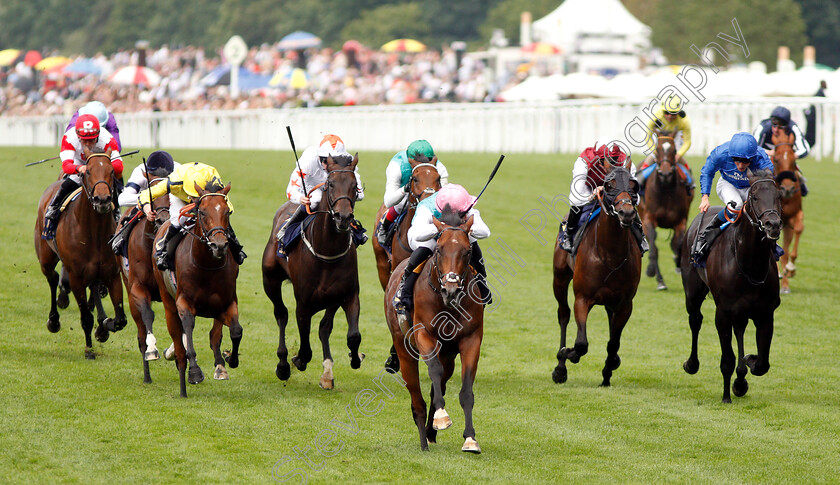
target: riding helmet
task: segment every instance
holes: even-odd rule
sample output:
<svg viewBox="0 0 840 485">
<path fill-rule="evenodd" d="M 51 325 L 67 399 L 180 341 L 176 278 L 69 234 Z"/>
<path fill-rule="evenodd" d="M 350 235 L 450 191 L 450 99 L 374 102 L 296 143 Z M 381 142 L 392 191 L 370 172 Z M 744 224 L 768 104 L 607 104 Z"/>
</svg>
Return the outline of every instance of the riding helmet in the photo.
<svg viewBox="0 0 840 485">
<path fill-rule="evenodd" d="M 734 158 L 740 158 L 753 159 L 757 153 L 757 143 L 754 137 L 750 133 L 744 132 L 740 132 L 733 135 L 729 143 L 729 155 Z"/>
</svg>

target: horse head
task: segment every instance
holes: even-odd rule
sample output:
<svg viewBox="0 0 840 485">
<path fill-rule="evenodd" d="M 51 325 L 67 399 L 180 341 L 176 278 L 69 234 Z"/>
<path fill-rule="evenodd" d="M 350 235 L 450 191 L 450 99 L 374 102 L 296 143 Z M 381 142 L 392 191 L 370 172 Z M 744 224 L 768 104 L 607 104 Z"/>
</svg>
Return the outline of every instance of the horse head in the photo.
<svg viewBox="0 0 840 485">
<path fill-rule="evenodd" d="M 770 138 L 774 146 L 773 162 L 777 173 L 785 171 L 796 171 L 796 155 L 793 146 L 795 140 L 795 136 L 792 132 L 788 133 L 781 131 Z"/>
<path fill-rule="evenodd" d="M 624 167 L 614 166 L 605 178 L 604 187 L 604 194 L 601 203 L 603 209 L 608 215 L 616 217 L 623 228 L 627 228 L 632 225 L 636 214 L 636 203 L 638 199 L 639 185 L 638 181 L 631 177 L 630 172 Z"/>
<path fill-rule="evenodd" d="M 354 207 L 358 189 L 355 169 L 358 163 L 358 152 L 352 157 L 346 156 L 327 157 L 327 169 L 328 173 L 325 191 L 328 203 L 329 213 L 333 218 L 337 231 L 345 233 L 349 231 L 350 225 L 354 220 Z"/>
<path fill-rule="evenodd" d="M 113 210 L 113 206 L 115 179 L 115 175 L 111 159 L 111 148 L 101 152 L 93 152 L 85 147 L 84 152 L 87 168 L 82 177 L 82 183 L 84 190 L 92 205 L 95 211 L 100 214 L 108 214 Z"/>
<path fill-rule="evenodd" d="M 781 194 L 771 170 L 759 170 L 755 172 L 748 171 L 747 174 L 750 181 L 750 186 L 747 199 L 742 210 L 747 216 L 750 223 L 760 231 L 764 233 L 766 237 L 772 240 L 777 240 L 780 235 L 782 226 L 781 211 Z"/>
<path fill-rule="evenodd" d="M 437 169 L 437 157 L 435 156 L 430 160 L 426 157 L 422 155 L 418 155 L 416 159 L 408 159 L 412 169 L 410 181 L 410 196 L 413 203 L 417 203 L 438 191 L 441 187 L 441 177 Z"/>
<path fill-rule="evenodd" d="M 433 219 L 433 223 L 439 232 L 439 236 L 434 254 L 433 267 L 437 274 L 441 297 L 445 305 L 449 308 L 453 308 L 458 300 L 457 295 L 464 290 L 470 265 L 471 255 L 471 244 L 469 238 L 469 232 L 474 220 L 471 215 L 465 222 L 463 214 L 453 210 L 447 205 L 442 212 L 440 219 Z"/>
<path fill-rule="evenodd" d="M 672 132 L 668 131 L 656 130 L 657 143 L 655 157 L 658 164 L 657 169 L 657 176 L 659 180 L 665 184 L 672 184 L 676 175 L 675 171 L 676 159 L 676 148 Z"/>
<path fill-rule="evenodd" d="M 197 184 L 193 184 L 199 196 L 195 202 L 197 218 L 196 225 L 199 238 L 209 249 L 213 258 L 218 260 L 223 258 L 227 253 L 229 242 L 228 234 L 229 218 L 231 212 L 227 196 L 232 184 L 223 187 L 215 180 L 208 183 L 204 189 Z"/>
</svg>

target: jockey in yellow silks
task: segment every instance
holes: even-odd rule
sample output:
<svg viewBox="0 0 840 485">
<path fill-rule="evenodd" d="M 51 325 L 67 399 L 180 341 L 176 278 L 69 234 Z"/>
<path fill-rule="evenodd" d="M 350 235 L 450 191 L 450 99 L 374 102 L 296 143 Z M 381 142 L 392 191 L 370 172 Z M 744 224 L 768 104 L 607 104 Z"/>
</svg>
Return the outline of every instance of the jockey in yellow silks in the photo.
<svg viewBox="0 0 840 485">
<path fill-rule="evenodd" d="M 678 134 L 681 135 L 681 144 L 677 149 L 675 158 L 685 176 L 687 189 L 692 195 L 693 179 L 690 168 L 684 157 L 691 145 L 691 122 L 684 109 L 684 102 L 677 96 L 672 95 L 664 100 L 654 113 L 654 118 L 648 121 L 648 128 L 651 134 L 648 140 L 648 148 L 652 154 L 647 156 L 638 170 L 637 178 L 643 191 L 644 190 L 646 179 L 655 168 L 649 168 L 655 160 L 656 138 L 652 135 L 655 130 L 670 132 L 676 143 Z"/>
</svg>

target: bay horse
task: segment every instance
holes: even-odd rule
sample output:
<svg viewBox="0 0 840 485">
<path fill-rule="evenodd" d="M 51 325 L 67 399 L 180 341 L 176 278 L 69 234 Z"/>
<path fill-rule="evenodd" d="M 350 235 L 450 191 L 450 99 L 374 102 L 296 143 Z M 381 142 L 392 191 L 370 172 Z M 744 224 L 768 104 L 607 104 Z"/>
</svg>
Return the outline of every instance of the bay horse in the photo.
<svg viewBox="0 0 840 485">
<path fill-rule="evenodd" d="M 428 450 L 428 443 L 436 443 L 437 431 L 448 428 L 453 423 L 445 409 L 446 384 L 454 372 L 455 358 L 460 353 L 462 386 L 459 396 L 465 419 L 463 452 L 480 453 L 473 424 L 472 413 L 474 402 L 473 386 L 476 374 L 483 334 L 484 306 L 466 293 L 476 276 L 470 266 L 471 246 L 468 234 L 473 223 L 472 215 L 466 222 L 460 214 L 450 211 L 443 211 L 440 220 L 433 221 L 440 234 L 434 253 L 424 265 L 415 286 L 412 325 L 408 336 L 402 333 L 392 302 L 408 260 L 404 260 L 393 272 L 385 293 L 384 304 L 386 319 L 400 363 L 400 371 L 410 393 L 412 416 L 419 432 L 421 449 Z M 419 359 L 426 361 L 432 385 L 430 398 L 432 406 L 427 413 L 419 382 Z"/>
<path fill-rule="evenodd" d="M 405 214 L 392 236 L 390 248 L 390 254 L 381 246 L 376 237 L 372 238 L 372 243 L 379 279 L 381 286 L 385 290 L 392 273 L 399 263 L 410 256 L 412 252 L 410 248 L 407 235 L 418 203 L 441 189 L 441 177 L 436 167 L 438 157 L 434 156 L 429 162 L 409 159 L 412 168 L 412 172 L 408 188 L 408 201 L 404 210 Z M 385 366 L 395 371 L 399 371 L 399 361 L 395 350 L 392 346 Z M 377 213 L 374 225 L 379 222 L 387 209 L 383 204 Z"/>
<path fill-rule="evenodd" d="M 143 361 L 144 383 L 152 383 L 148 361 L 156 360 L 160 357 L 153 331 L 154 313 L 151 306 L 153 301 L 161 301 L 160 291 L 154 276 L 153 243 L 157 230 L 170 218 L 168 197 L 159 197 L 151 202 L 156 218 L 152 221 L 147 220 L 141 210 L 132 215 L 141 219 L 131 231 L 126 244 L 127 256 L 120 267 L 124 284 L 128 294 L 129 310 L 136 324 L 138 345 Z M 152 186 L 162 182 L 166 184 L 166 179 L 153 179 L 150 185 Z"/>
<path fill-rule="evenodd" d="M 798 246 L 801 235 L 804 230 L 804 214 L 802 202 L 801 185 L 796 163 L 797 157 L 793 148 L 795 140 L 795 134 L 781 134 L 772 136 L 772 142 L 775 146 L 773 160 L 776 176 L 776 181 L 780 188 L 782 200 L 783 244 L 784 253 L 780 259 L 779 264 L 782 273 L 781 294 L 790 294 L 789 279 L 795 276 L 796 270 L 795 262 L 798 256 Z M 794 245 L 791 250 L 791 241 Z"/>
<path fill-rule="evenodd" d="M 621 361 L 618 354 L 621 334 L 632 313 L 633 301 L 641 276 L 641 251 L 631 229 L 636 213 L 635 201 L 639 188 L 638 184 L 624 167 L 613 167 L 606 177 L 603 188 L 596 189 L 601 212 L 593 222 L 586 226 L 574 260 L 557 242 L 554 253 L 554 278 L 553 287 L 558 306 L 558 320 L 561 331 L 561 343 L 557 354 L 558 364 L 551 374 L 555 383 L 564 383 L 567 379 L 566 359 L 576 364 L 588 351 L 586 327 L 588 315 L 594 305 L 604 305 L 609 321 L 609 338 L 601 386 L 609 386 L 612 372 L 620 366 Z M 578 329 L 574 347 L 568 348 L 566 342 L 566 332 L 571 313 L 568 303 L 568 286 L 573 280 L 574 314 Z"/>
<path fill-rule="evenodd" d="M 227 196 L 231 188 L 230 183 L 223 188 L 217 185 L 209 185 L 204 188 L 194 184 L 198 197 L 193 201 L 196 217 L 194 225 L 187 233 L 188 237 L 177 246 L 173 259 L 175 292 L 170 291 L 173 281 L 172 273 L 153 267 L 153 272 L 164 307 L 168 330 L 174 344 L 175 358 L 180 380 L 180 396 L 186 398 L 186 368 L 189 361 L 189 382 L 196 385 L 204 380 L 204 375 L 197 363 L 193 337 L 196 317 L 212 318 L 214 323 L 210 333 L 210 345 L 215 357 L 214 379 L 224 380 L 228 378 L 225 362 L 233 369 L 239 366 L 239 347 L 242 336 L 242 328 L 239 323 L 238 302 L 236 285 L 239 269 L 229 248 L 229 217 L 231 212 Z M 220 349 L 223 325 L 229 327 L 232 344 L 232 351 L 223 355 Z M 166 234 L 170 222 L 166 221 L 158 231 L 155 242 Z M 190 210 L 192 206 L 188 205 L 182 211 Z"/>
<path fill-rule="evenodd" d="M 720 366 L 723 379 L 723 403 L 731 403 L 729 384 L 734 370 L 737 374 L 731 390 L 738 397 L 745 395 L 749 387 L 746 378 L 747 370 L 760 377 L 769 371 L 769 354 L 773 332 L 775 309 L 780 305 L 778 271 L 774 255 L 774 248 L 781 231 L 781 196 L 771 170 L 760 170 L 755 173 L 747 172 L 751 184 L 747 199 L 731 228 L 722 232 L 713 243 L 706 261 L 705 269 L 693 267 L 689 262 L 691 245 L 697 235 L 718 213 L 723 207 L 713 207 L 695 217 L 688 230 L 681 257 L 681 272 L 690 327 L 692 333 L 691 354 L 682 366 L 687 373 L 694 374 L 700 369 L 697 352 L 698 336 L 702 323 L 701 306 L 710 290 L 716 304 L 715 322 L 722 352 Z M 753 320 L 756 330 L 757 355 L 744 355 L 744 333 L 749 319 Z M 733 331 L 737 340 L 738 356 L 737 362 L 731 342 Z"/>
<path fill-rule="evenodd" d="M 47 329 L 54 334 L 60 330 L 60 318 L 57 310 L 56 297 L 60 277 L 55 270 L 58 261 L 62 262 L 62 272 L 66 271 L 69 281 L 69 286 L 79 307 L 82 328 L 85 334 L 85 358 L 94 360 L 96 356 L 92 346 L 93 316 L 91 310 L 96 306 L 98 326 L 95 333 L 96 340 L 103 343 L 109 339 L 109 332 L 117 332 L 126 326 L 126 318 L 123 307 L 123 292 L 118 261 L 109 247 L 108 239 L 114 233 L 115 223 L 112 213 L 116 192 L 116 179 L 111 161 L 111 149 L 103 153 L 92 153 L 85 148 L 86 172 L 81 175 L 82 194 L 67 203 L 64 213 L 57 221 L 54 239 L 48 241 L 41 238 L 44 227 L 44 213 L 53 196 L 58 190 L 62 182 L 56 181 L 47 188 L 40 199 L 34 233 L 34 244 L 41 270 L 49 283 L 51 294 Z M 106 291 L 110 294 L 115 314 L 114 318 L 106 317 L 100 301 Z M 90 299 L 86 293 L 90 288 Z"/>
<path fill-rule="evenodd" d="M 680 253 L 685 233 L 690 205 L 693 198 L 686 191 L 676 159 L 676 148 L 673 136 L 668 132 L 656 130 L 657 140 L 655 161 L 658 165 L 652 175 L 646 179 L 643 202 L 640 208 L 640 212 L 645 234 L 650 245 L 649 260 L 646 272 L 647 277 L 656 277 L 658 290 L 667 290 L 658 262 L 658 249 L 655 241 L 657 236 L 656 228 L 659 227 L 673 230 L 670 246 L 674 254 L 675 266 L 679 268 Z"/>
<path fill-rule="evenodd" d="M 302 224 L 301 241 L 286 250 L 287 258 L 277 255 L 277 231 L 298 206 L 290 201 L 280 207 L 274 217 L 272 231 L 264 251 L 262 262 L 263 288 L 273 305 L 275 319 L 279 328 L 278 361 L 275 372 L 278 378 L 284 381 L 290 379 L 291 369 L 287 360 L 288 352 L 285 333 L 288 320 L 288 311 L 283 301 L 281 286 L 284 281 L 291 280 L 296 302 L 295 312 L 300 338 L 300 350 L 291 360 L 298 370 L 304 371 L 313 357 L 309 339 L 312 315 L 325 309 L 318 332 L 323 352 L 323 371 L 318 384 L 324 389 L 334 389 L 333 360 L 329 343 L 334 317 L 339 308 L 343 308 L 348 324 L 347 339 L 351 367 L 358 370 L 364 357 L 359 351 L 361 336 L 358 325 L 360 310 L 357 252 L 352 239 L 351 225 L 354 221 L 354 208 L 357 191 L 355 171 L 358 161 L 358 153 L 353 157 L 327 157 L 327 179 L 321 204 L 326 204 L 326 210 L 316 210 L 310 224 Z M 321 190 L 320 186 L 309 191 Z"/>
</svg>

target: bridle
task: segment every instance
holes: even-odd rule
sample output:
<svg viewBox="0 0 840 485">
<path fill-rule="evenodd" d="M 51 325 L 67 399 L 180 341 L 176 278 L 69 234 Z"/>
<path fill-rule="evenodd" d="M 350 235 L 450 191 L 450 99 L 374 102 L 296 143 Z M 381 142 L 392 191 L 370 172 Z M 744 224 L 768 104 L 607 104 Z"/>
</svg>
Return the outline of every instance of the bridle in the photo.
<svg viewBox="0 0 840 485">
<path fill-rule="evenodd" d="M 453 272 L 442 273 L 439 268 L 439 261 L 440 251 L 436 247 L 432 261 L 433 269 L 438 276 L 437 279 L 438 286 L 436 288 L 432 283 L 432 278 L 429 279 L 429 284 L 436 292 L 440 292 L 446 283 L 455 283 L 458 290 L 463 292 L 470 267 L 469 263 L 465 265 L 464 271 L 460 274 Z M 445 231 L 460 231 L 466 234 L 469 242 L 469 233 L 461 227 L 445 227 L 439 234 L 440 237 Z M 464 259 L 471 261 L 472 249 L 471 244 Z"/>
<path fill-rule="evenodd" d="M 411 200 L 408 202 L 414 207 L 416 207 L 420 200 L 423 194 L 428 194 L 430 195 L 435 193 L 435 191 L 432 187 L 428 187 L 418 194 L 415 194 L 414 187 L 418 181 L 414 175 L 414 173 L 418 168 L 425 167 L 432 167 L 437 173 L 437 168 L 434 164 L 428 163 L 420 163 L 412 168 L 412 174 L 411 178 L 409 182 L 410 186 L 409 196 Z"/>
<path fill-rule="evenodd" d="M 760 214 L 756 216 L 751 204 L 750 203 L 752 191 L 754 187 L 761 183 L 772 183 L 778 190 L 778 184 L 772 179 L 766 178 L 757 180 L 751 184 L 747 196 L 747 200 L 744 205 L 743 212 L 747 217 L 747 219 L 751 225 L 761 231 L 764 237 L 766 237 L 765 228 L 761 218 L 767 214 L 775 214 L 781 217 L 780 213 L 775 208 L 766 209 Z"/>
<path fill-rule="evenodd" d="M 86 170 L 82 175 L 83 181 L 82 186 L 84 189 L 85 193 L 89 200 L 93 201 L 93 193 L 99 184 L 106 184 L 109 189 L 109 195 L 113 200 L 113 196 L 115 189 L 115 174 L 112 174 L 112 179 L 110 183 L 104 180 L 100 180 L 95 182 L 92 187 L 88 188 L 87 182 L 90 171 Z M 105 153 L 93 153 L 88 156 L 85 164 L 89 163 L 92 158 L 101 157 L 107 158 L 110 165 L 110 156 Z"/>
<path fill-rule="evenodd" d="M 323 213 L 331 215 L 338 231 L 338 218 L 334 208 L 335 203 L 343 199 L 347 199 L 351 205 L 351 209 L 354 209 L 355 199 L 355 195 L 358 190 L 358 185 L 355 178 L 355 171 L 350 169 L 341 169 L 337 170 L 332 170 L 327 173 L 327 183 L 332 175 L 338 173 L 352 173 L 354 180 L 354 184 L 353 197 L 344 194 L 333 199 L 329 184 L 325 191 L 327 196 L 328 210 L 326 211 L 321 210 L 311 211 L 308 206 L 306 207 L 309 214 Z M 348 244 L 344 251 L 335 255 L 323 255 L 317 252 L 312 244 L 307 237 L 305 229 L 300 231 L 301 238 L 307 248 L 313 256 L 322 261 L 328 263 L 336 262 L 345 256 L 349 251 L 353 244 L 353 240 L 351 231 L 347 231 L 348 235 Z M 310 190 L 308 195 L 312 193 L 325 184 L 321 183 Z M 351 218 L 354 216 L 351 211 Z"/>
<path fill-rule="evenodd" d="M 201 195 L 195 203 L 196 213 L 196 225 L 201 231 L 201 235 L 196 235 L 194 231 L 187 232 L 192 235 L 201 242 L 209 247 L 210 245 L 210 237 L 218 233 L 224 234 L 227 239 L 230 239 L 229 231 L 227 227 L 217 226 L 213 227 L 209 230 L 205 230 L 202 220 L 200 208 L 202 200 L 208 197 L 224 197 L 225 203 L 227 206 L 227 195 L 222 193 L 206 193 Z M 229 205 L 228 207 L 229 214 L 230 212 Z"/>
</svg>

